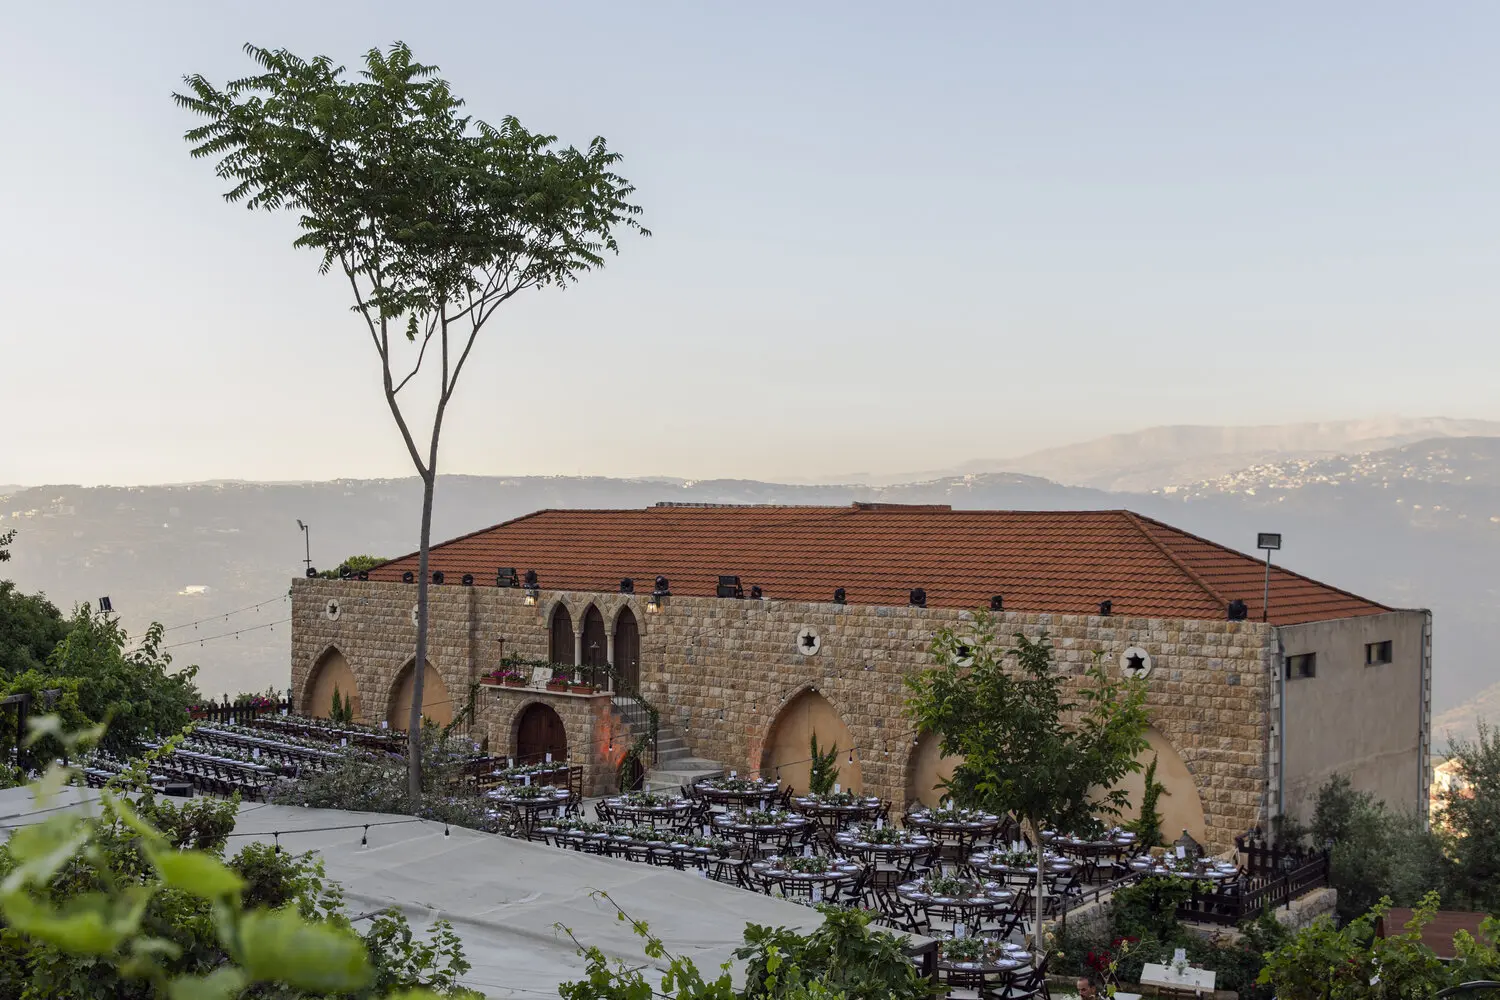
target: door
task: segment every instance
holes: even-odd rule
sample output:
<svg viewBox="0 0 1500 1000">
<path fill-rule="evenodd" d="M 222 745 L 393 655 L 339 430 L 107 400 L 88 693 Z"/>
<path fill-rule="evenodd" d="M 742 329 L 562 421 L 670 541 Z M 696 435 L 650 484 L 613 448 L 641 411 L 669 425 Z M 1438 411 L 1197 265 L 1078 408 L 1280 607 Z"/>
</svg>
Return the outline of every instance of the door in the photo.
<svg viewBox="0 0 1500 1000">
<path fill-rule="evenodd" d="M 518 724 L 516 756 L 519 763 L 532 763 L 544 761 L 550 752 L 553 761 L 567 760 L 567 739 L 562 720 L 552 708 L 543 704 L 533 704 L 524 711 Z"/>
<path fill-rule="evenodd" d="M 601 670 L 596 670 L 606 666 L 608 662 L 608 646 L 605 626 L 603 618 L 597 607 L 590 605 L 585 613 L 581 635 L 582 655 L 581 663 L 586 667 L 595 668 L 597 673 L 585 671 L 585 676 L 601 688 L 607 682 Z"/>
<path fill-rule="evenodd" d="M 640 680 L 640 639 L 637 621 L 631 610 L 627 608 L 622 610 L 616 622 L 614 647 L 615 663 L 621 679 L 621 686 L 625 692 L 633 694 L 639 690 Z"/>
<path fill-rule="evenodd" d="M 560 604 L 555 609 L 550 625 L 549 646 L 549 659 L 554 664 L 574 665 L 576 652 L 571 616 L 566 607 Z"/>
</svg>

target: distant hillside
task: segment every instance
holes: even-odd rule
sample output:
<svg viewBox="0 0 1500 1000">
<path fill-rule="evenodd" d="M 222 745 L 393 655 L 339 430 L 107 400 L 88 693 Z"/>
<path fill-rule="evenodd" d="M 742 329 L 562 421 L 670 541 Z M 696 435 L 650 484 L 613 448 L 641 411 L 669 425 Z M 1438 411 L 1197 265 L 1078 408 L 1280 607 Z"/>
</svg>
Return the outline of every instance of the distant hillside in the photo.
<svg viewBox="0 0 1500 1000">
<path fill-rule="evenodd" d="M 1179 487 L 1170 487 L 1156 494 L 1180 506 L 1168 519 L 1187 527 L 1211 528 L 1229 517 L 1249 518 L 1287 536 L 1281 558 L 1339 565 L 1340 584 L 1361 593 L 1383 592 L 1388 602 L 1434 610 L 1435 708 L 1444 714 L 1434 728 L 1441 744 L 1442 726 L 1471 734 L 1478 716 L 1500 723 L 1500 687 L 1495 687 L 1494 631 L 1500 616 L 1500 490 L 1500 437 L 1431 439 L 1386 450 L 1313 459 L 1275 461 Z"/>
<path fill-rule="evenodd" d="M 1369 420 L 1240 427 L 1178 425 L 1104 437 L 1064 447 L 1049 449 L 1011 459 L 974 461 L 952 471 L 959 473 L 1010 471 L 1034 475 L 1065 484 L 1086 486 L 1113 491 L 1142 492 L 1166 486 L 1207 479 L 1270 461 L 1375 451 L 1432 438 L 1500 435 L 1500 422 L 1438 418 L 1392 418 Z"/>
<path fill-rule="evenodd" d="M 1497 682 L 1457 707 L 1436 715 L 1433 720 L 1433 746 L 1439 752 L 1446 752 L 1451 738 L 1473 739 L 1476 734 L 1478 721 L 1483 720 L 1493 727 L 1500 728 L 1500 682 Z"/>
<path fill-rule="evenodd" d="M 1278 563 L 1392 606 L 1432 608 L 1435 618 L 1435 708 L 1476 713 L 1470 701 L 1495 681 L 1491 637 L 1500 614 L 1500 470 L 1500 438 L 1444 438 L 1379 451 L 1270 462 L 1151 493 L 1123 493 L 1069 486 L 1020 474 L 969 474 L 887 486 L 791 485 L 742 480 L 620 479 L 577 477 L 444 477 L 439 488 L 433 537 L 444 539 L 545 507 L 641 507 L 660 501 L 843 504 L 856 500 L 949 503 L 958 508 L 1081 509 L 1128 507 L 1242 550 L 1252 550 L 1256 531 L 1282 531 L 1286 544 Z M 13 558 L 0 573 L 65 605 L 109 594 L 132 632 L 154 619 L 181 626 L 168 636 L 181 660 L 203 665 L 203 686 L 211 693 L 286 684 L 289 652 L 281 598 L 302 567 L 303 545 L 297 518 L 310 523 L 314 566 L 328 569 L 351 554 L 398 555 L 414 550 L 420 492 L 415 479 L 266 484 L 237 482 L 128 488 L 51 486 L 25 489 L 0 498 L 0 526 L 19 528 Z"/>
</svg>

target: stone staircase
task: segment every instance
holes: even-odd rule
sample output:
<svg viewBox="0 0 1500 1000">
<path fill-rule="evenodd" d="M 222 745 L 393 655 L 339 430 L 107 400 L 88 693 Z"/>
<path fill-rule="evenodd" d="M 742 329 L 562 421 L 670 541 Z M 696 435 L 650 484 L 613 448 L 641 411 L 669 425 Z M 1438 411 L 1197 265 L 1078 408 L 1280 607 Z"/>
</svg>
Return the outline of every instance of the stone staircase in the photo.
<svg viewBox="0 0 1500 1000">
<path fill-rule="evenodd" d="M 723 775 L 723 765 L 718 762 L 693 757 L 681 733 L 663 719 L 658 725 L 657 756 L 656 765 L 648 772 L 645 783 L 646 791 L 674 791 L 683 784 L 689 784 L 703 778 Z M 633 698 L 617 696 L 613 699 L 614 710 L 635 735 L 648 731 L 649 717 L 644 707 Z"/>
</svg>

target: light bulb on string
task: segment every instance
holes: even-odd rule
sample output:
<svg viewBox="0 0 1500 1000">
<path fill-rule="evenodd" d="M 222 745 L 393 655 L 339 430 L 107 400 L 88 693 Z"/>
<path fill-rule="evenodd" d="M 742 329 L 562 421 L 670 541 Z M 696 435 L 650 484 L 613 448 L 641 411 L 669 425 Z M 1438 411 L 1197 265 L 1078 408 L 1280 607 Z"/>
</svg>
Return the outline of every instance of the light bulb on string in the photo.
<svg viewBox="0 0 1500 1000">
<path fill-rule="evenodd" d="M 368 831 L 369 827 L 367 823 L 363 830 L 360 846 L 364 847 L 367 846 L 368 840 Z"/>
</svg>

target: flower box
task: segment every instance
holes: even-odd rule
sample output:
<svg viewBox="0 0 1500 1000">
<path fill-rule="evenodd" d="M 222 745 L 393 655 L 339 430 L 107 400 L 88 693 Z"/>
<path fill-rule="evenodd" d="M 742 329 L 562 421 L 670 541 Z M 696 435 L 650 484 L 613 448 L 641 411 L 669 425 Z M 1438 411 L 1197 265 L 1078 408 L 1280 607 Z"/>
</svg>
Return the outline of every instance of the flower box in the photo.
<svg viewBox="0 0 1500 1000">
<path fill-rule="evenodd" d="M 508 687 L 521 687 L 525 686 L 525 679 L 518 676 L 506 677 L 501 680 L 502 685 Z"/>
<path fill-rule="evenodd" d="M 565 681 L 553 680 L 546 683 L 546 690 L 551 691 L 560 692 L 567 691 L 570 685 Z"/>
<path fill-rule="evenodd" d="M 590 694 L 595 693 L 595 687 L 590 684 L 581 683 L 577 684 L 572 684 L 568 685 L 568 689 L 571 693 L 580 694 Z"/>
</svg>

